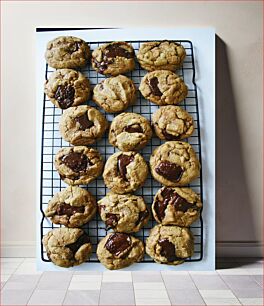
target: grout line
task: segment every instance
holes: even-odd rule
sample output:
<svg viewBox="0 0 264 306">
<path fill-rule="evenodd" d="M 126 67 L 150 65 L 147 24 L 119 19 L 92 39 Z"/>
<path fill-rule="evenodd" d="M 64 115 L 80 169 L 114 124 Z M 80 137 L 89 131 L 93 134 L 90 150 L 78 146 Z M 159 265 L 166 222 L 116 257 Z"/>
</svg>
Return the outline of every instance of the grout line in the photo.
<svg viewBox="0 0 264 306">
<path fill-rule="evenodd" d="M 208 305 L 203 297 L 200 292 L 200 290 L 197 286 L 194 279 L 193 278 L 190 272 L 188 270 L 188 274 L 193 282 L 195 287 L 196 287 L 198 292 L 205 304 L 206 305 Z"/>
<path fill-rule="evenodd" d="M 62 301 L 61 305 L 63 305 L 66 298 L 67 293 L 72 280 L 72 278 L 74 274 L 74 271 L 71 275 L 71 277 L 67 287 L 65 291 L 64 297 Z"/>
</svg>

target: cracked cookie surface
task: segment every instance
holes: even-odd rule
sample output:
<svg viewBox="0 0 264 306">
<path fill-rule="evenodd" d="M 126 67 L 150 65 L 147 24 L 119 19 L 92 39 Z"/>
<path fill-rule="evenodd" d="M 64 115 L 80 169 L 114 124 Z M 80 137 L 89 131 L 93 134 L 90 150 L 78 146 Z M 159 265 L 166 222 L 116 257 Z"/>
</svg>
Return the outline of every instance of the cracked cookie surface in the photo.
<svg viewBox="0 0 264 306">
<path fill-rule="evenodd" d="M 92 250 L 92 246 L 90 240 L 88 236 L 82 229 L 72 228 L 58 228 L 50 231 L 43 237 L 42 242 L 47 252 L 48 258 L 56 265 L 63 267 L 69 267 L 79 265 L 84 262 L 90 257 Z"/>
<path fill-rule="evenodd" d="M 65 140 L 74 145 L 89 145 L 95 142 L 102 137 L 108 127 L 108 123 L 105 117 L 101 113 L 101 112 L 94 108 L 86 105 L 80 105 L 82 106 L 72 107 L 66 110 L 63 114 L 61 118 L 59 127 L 61 135 Z"/>
<path fill-rule="evenodd" d="M 114 270 L 123 268 L 129 266 L 135 262 L 139 262 L 143 259 L 144 253 L 144 245 L 142 241 L 128 234 L 124 233 L 110 233 L 99 242 L 97 249 L 97 255 L 99 260 L 107 269 Z"/>
<path fill-rule="evenodd" d="M 192 117 L 189 113 L 178 106 L 170 105 L 160 107 L 153 115 L 152 118 L 152 123 L 156 134 L 160 139 L 171 140 L 180 140 L 191 136 L 194 130 L 194 122 Z"/>
<path fill-rule="evenodd" d="M 188 88 L 180 76 L 170 71 L 166 70 L 156 70 L 146 74 L 141 81 L 139 89 L 141 93 L 145 98 L 158 105 L 174 105 L 184 100 L 188 93 Z"/>
<path fill-rule="evenodd" d="M 150 167 L 152 176 L 158 181 L 162 184 L 166 186 L 183 186 L 190 183 L 194 179 L 199 176 L 200 170 L 200 165 L 195 152 L 190 144 L 186 142 L 176 141 L 168 141 L 163 144 L 155 149 L 152 153 L 150 160 Z"/>
<path fill-rule="evenodd" d="M 49 66 L 57 69 L 64 68 L 79 68 L 83 67 L 87 64 L 90 57 L 90 49 L 87 43 L 81 39 L 76 37 L 70 36 L 60 36 L 48 42 L 46 51 L 45 58 Z"/>
<path fill-rule="evenodd" d="M 61 224 L 67 227 L 79 227 L 85 224 L 91 220 L 95 214 L 97 209 L 96 201 L 92 194 L 86 190 L 75 186 L 70 186 L 55 194 L 51 200 L 49 201 L 48 206 L 45 212 L 45 216 L 49 218 L 53 223 L 57 224 Z"/>
<path fill-rule="evenodd" d="M 98 208 L 100 215 L 102 219 L 108 227 L 112 228 L 116 232 L 126 232 L 124 233 L 138 232 L 148 221 L 149 217 L 149 213 L 146 205 L 142 197 L 130 194 L 122 195 L 116 194 L 110 191 L 105 197 L 98 201 Z"/>
<path fill-rule="evenodd" d="M 53 104 L 59 108 L 64 109 L 81 104 L 88 100 L 90 93 L 90 84 L 88 79 L 84 75 L 77 71 L 70 69 L 61 69 L 54 71 L 46 81 L 44 85 L 44 91 Z"/>
<path fill-rule="evenodd" d="M 99 176 L 101 174 L 103 167 L 103 160 L 99 152 L 95 149 L 83 146 L 74 146 L 60 149 L 57 153 L 55 157 L 55 161 L 54 165 L 60 176 L 62 180 L 66 183 L 70 185 L 84 185 L 89 183 Z"/>
<path fill-rule="evenodd" d="M 163 225 L 175 225 L 183 227 L 188 227 L 198 219 L 200 215 L 200 211 L 202 207 L 200 196 L 191 189 L 190 188 L 168 187 L 162 187 L 156 194 L 152 206 L 152 212 L 154 217 L 157 222 Z"/>
<path fill-rule="evenodd" d="M 111 191 L 119 194 L 123 194 L 132 192 L 136 190 L 141 187 L 144 183 L 147 177 L 148 173 L 148 167 L 143 157 L 138 153 L 129 151 L 131 152 L 117 152 L 110 156 L 106 162 L 105 167 L 103 173 L 103 177 L 105 184 Z"/>
<path fill-rule="evenodd" d="M 122 113 L 114 118 L 111 124 L 109 132 L 109 143 L 116 147 L 122 151 L 136 151 L 142 149 L 148 142 L 152 136 L 152 131 L 151 126 L 148 120 L 144 117 L 138 114 L 134 113 Z"/>
<path fill-rule="evenodd" d="M 127 77 L 122 75 L 117 76 L 108 78 L 102 81 L 94 87 L 93 94 L 93 101 L 107 112 L 112 113 L 121 112 L 123 111 L 135 102 L 136 98 L 136 88 L 132 80 Z"/>
<path fill-rule="evenodd" d="M 185 57 L 186 56 L 186 52 L 184 48 L 181 44 L 175 42 L 169 41 L 160 41 L 158 42 L 147 42 L 141 45 L 137 55 L 137 58 L 142 68 L 143 68 L 149 71 L 160 70 L 167 70 L 174 71 L 182 65 Z"/>
<path fill-rule="evenodd" d="M 192 256 L 194 251 L 194 243 L 193 236 L 191 232 L 188 228 L 184 228 L 176 226 L 170 226 L 156 225 L 150 232 L 149 236 L 146 241 L 146 253 L 154 259 L 158 263 L 173 265 L 175 265 L 183 263 L 185 259 Z"/>
<path fill-rule="evenodd" d="M 131 44 L 124 42 L 111 42 L 113 43 L 108 43 L 100 46 L 92 52 L 92 65 L 95 70 L 101 74 L 106 75 L 110 75 L 114 76 L 128 72 L 134 70 L 135 66 L 135 59 L 134 61 L 135 54 L 134 50 Z"/>
</svg>

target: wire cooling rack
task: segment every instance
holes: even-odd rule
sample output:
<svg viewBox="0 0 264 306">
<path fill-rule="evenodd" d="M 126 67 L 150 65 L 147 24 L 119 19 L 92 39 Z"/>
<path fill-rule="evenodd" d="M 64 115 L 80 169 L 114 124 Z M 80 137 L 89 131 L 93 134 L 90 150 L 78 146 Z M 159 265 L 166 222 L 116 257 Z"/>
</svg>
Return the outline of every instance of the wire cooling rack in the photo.
<svg viewBox="0 0 264 306">
<path fill-rule="evenodd" d="M 52 224 L 49 219 L 45 218 L 44 213 L 49 201 L 55 193 L 60 191 L 67 186 L 60 178 L 54 167 L 54 159 L 55 155 L 60 148 L 71 146 L 61 138 L 59 131 L 59 121 L 63 111 L 52 104 L 44 93 L 43 102 L 42 137 L 41 160 L 40 201 L 40 208 L 42 215 L 40 226 L 40 230 L 41 240 L 46 233 L 54 228 L 60 227 L 60 225 Z M 177 42 L 183 45 L 186 51 L 186 57 L 183 66 L 176 73 L 182 77 L 189 88 L 188 95 L 179 105 L 193 116 L 195 127 L 193 135 L 185 140 L 191 144 L 197 154 L 201 164 L 201 143 L 199 123 L 199 112 L 197 94 L 197 90 L 195 82 L 195 65 L 192 41 L 182 40 Z M 82 227 L 90 236 L 93 247 L 93 252 L 89 262 L 99 262 L 96 256 L 96 248 L 100 240 L 109 232 L 97 213 L 93 220 Z M 190 228 L 193 233 L 195 242 L 195 250 L 193 256 L 184 260 L 190 262 L 203 260 L 203 222 L 201 216 Z M 158 106 L 146 100 L 138 90 L 136 103 L 125 111 L 139 113 L 151 121 L 151 116 L 158 108 Z M 151 208 L 152 201 L 161 184 L 154 180 L 149 174 L 144 186 L 134 193 L 143 197 L 149 208 Z M 96 197 L 97 201 L 104 197 L 108 191 L 101 176 L 88 185 L 80 186 L 90 191 Z M 106 133 L 102 139 L 95 144 L 90 146 L 95 148 L 101 153 L 105 162 L 117 149 L 110 145 L 108 141 L 108 133 Z M 81 71 L 90 81 L 92 88 L 106 77 L 98 74 L 90 65 Z M 140 152 L 148 163 L 152 151 L 164 142 L 153 135 L 153 139 Z M 137 62 L 135 70 L 125 75 L 131 78 L 138 88 L 142 77 L 147 73 Z M 152 216 L 145 227 L 133 235 L 145 242 L 150 230 L 156 223 Z M 188 186 L 201 195 L 203 201 L 202 188 L 202 170 L 199 177 Z M 90 100 L 87 104 L 98 109 L 104 114 L 110 123 L 116 115 L 106 113 Z M 41 242 L 41 259 L 45 262 L 49 262 L 45 249 Z M 132 44 L 136 52 L 144 41 L 127 41 Z M 87 42 L 92 50 L 105 43 L 105 42 Z M 54 70 L 46 64 L 45 76 L 46 80 Z M 153 260 L 146 254 L 142 262 L 153 262 Z"/>
</svg>

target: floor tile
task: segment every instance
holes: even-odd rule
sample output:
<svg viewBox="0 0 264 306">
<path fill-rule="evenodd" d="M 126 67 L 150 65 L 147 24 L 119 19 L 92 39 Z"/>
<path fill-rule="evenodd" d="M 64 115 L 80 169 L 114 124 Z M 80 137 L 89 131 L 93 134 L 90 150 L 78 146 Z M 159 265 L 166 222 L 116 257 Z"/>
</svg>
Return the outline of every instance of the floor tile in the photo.
<svg viewBox="0 0 264 306">
<path fill-rule="evenodd" d="M 220 276 L 216 275 L 192 275 L 192 278 L 197 288 L 201 290 L 206 289 L 212 289 L 210 290 L 217 289 L 229 289 Z"/>
<path fill-rule="evenodd" d="M 11 274 L 1 274 L 1 281 L 7 282 L 6 281 L 11 277 Z"/>
<path fill-rule="evenodd" d="M 101 290 L 129 290 L 133 290 L 133 283 L 131 282 L 112 282 L 114 283 L 108 282 L 102 282 L 101 286 Z"/>
<path fill-rule="evenodd" d="M 64 299 L 66 291 L 64 290 L 35 290 L 32 295 L 28 303 L 28 305 L 61 305 Z"/>
<path fill-rule="evenodd" d="M 245 288 L 250 289 L 256 289 L 260 287 L 251 277 L 247 275 L 243 275 L 239 276 L 237 275 L 233 276 L 229 275 L 223 275 L 221 276 L 225 283 L 232 289 L 241 289 Z"/>
<path fill-rule="evenodd" d="M 138 306 L 145 305 L 153 306 L 156 305 L 164 306 L 168 305 L 172 305 L 169 299 L 153 299 L 150 298 L 146 299 L 137 299 L 136 301 L 136 305 L 140 305 Z"/>
<path fill-rule="evenodd" d="M 31 257 L 33 258 L 26 258 L 24 259 L 24 263 L 36 263 L 36 258 Z"/>
<path fill-rule="evenodd" d="M 263 269 L 261 268 L 252 268 L 248 269 L 247 267 L 246 272 L 247 270 L 247 275 L 263 275 Z"/>
<path fill-rule="evenodd" d="M 104 272 L 96 271 L 74 271 L 73 274 L 76 275 L 101 275 L 102 277 L 103 273 Z"/>
<path fill-rule="evenodd" d="M 3 288 L 6 282 L 1 282 L 1 290 Z"/>
<path fill-rule="evenodd" d="M 172 305 L 203 305 L 205 304 L 198 290 L 190 289 L 176 289 L 174 290 L 168 290 L 169 299 L 170 299 Z"/>
<path fill-rule="evenodd" d="M 162 271 L 160 272 L 162 276 L 165 275 L 189 275 L 189 272 L 187 271 Z"/>
<path fill-rule="evenodd" d="M 63 304 L 64 305 L 98 305 L 100 292 L 99 290 L 88 290 L 90 291 L 84 290 L 79 290 L 78 292 L 74 291 L 68 290 L 65 297 Z"/>
<path fill-rule="evenodd" d="M 163 282 L 133 282 L 134 288 L 134 290 L 166 290 L 165 286 Z"/>
<path fill-rule="evenodd" d="M 72 277 L 72 273 L 70 272 L 57 272 L 53 271 L 55 272 L 43 272 L 43 273 L 40 278 L 37 288 L 39 290 L 67 290 L 68 287 Z"/>
<path fill-rule="evenodd" d="M 148 272 L 146 273 L 142 271 L 134 271 L 136 272 L 132 272 L 132 276 L 133 282 L 161 282 L 163 281 L 160 272 Z"/>
<path fill-rule="evenodd" d="M 76 282 L 71 282 L 69 286 L 68 290 L 100 290 L 101 286 L 101 282 L 97 282 L 79 281 L 74 281 Z"/>
<path fill-rule="evenodd" d="M 79 282 L 83 281 L 84 283 L 84 281 L 91 282 L 101 282 L 102 280 L 102 276 L 100 275 L 73 275 L 72 278 L 72 282 L 77 282 L 75 281 Z"/>
<path fill-rule="evenodd" d="M 13 290 L 3 288 L 1 295 L 1 305 L 26 305 L 32 293 L 32 290 Z"/>
<path fill-rule="evenodd" d="M 163 275 L 163 279 L 166 287 L 168 289 L 196 289 L 196 287 L 190 275 Z"/>
<path fill-rule="evenodd" d="M 131 290 L 101 290 L 100 294 L 99 305 L 135 305 L 135 303 L 134 292 Z"/>
<path fill-rule="evenodd" d="M 15 274 L 42 274 L 42 272 L 36 270 L 36 264 L 34 263 L 28 262 L 30 263 L 22 263 L 15 272 Z"/>
<path fill-rule="evenodd" d="M 39 275 L 19 275 L 13 274 L 6 283 L 5 288 L 5 289 L 16 290 L 34 290 L 36 287 L 40 277 Z"/>
<path fill-rule="evenodd" d="M 254 305 L 264 305 L 264 302 L 262 298 L 243 298 L 239 299 L 239 300 L 243 306 L 244 305 L 248 306 L 251 305 L 249 306 Z"/>
<path fill-rule="evenodd" d="M 228 298 L 236 298 L 234 294 L 233 294 L 231 290 L 199 290 L 200 293 L 203 298 L 223 298 L 221 299 Z"/>
<path fill-rule="evenodd" d="M 215 271 L 189 271 L 189 274 L 192 275 L 217 275 L 219 274 Z"/>
<path fill-rule="evenodd" d="M 256 282 L 263 288 L 263 275 L 253 275 L 251 276 L 255 281 Z"/>
<path fill-rule="evenodd" d="M 228 269 L 221 269 L 216 271 L 221 275 L 247 275 L 248 273 L 249 272 L 245 269 L 241 268 L 234 268 L 230 269 L 226 268 Z"/>
<path fill-rule="evenodd" d="M 147 298 L 156 299 L 168 299 L 168 295 L 166 290 L 165 289 L 161 290 L 157 290 L 149 289 L 139 290 L 135 289 L 134 291 L 135 297 L 136 300 L 141 299 L 149 299 Z"/>
<path fill-rule="evenodd" d="M 102 281 L 105 282 L 132 282 L 132 276 L 131 272 L 118 272 L 112 271 L 110 272 L 104 272 L 103 275 Z"/>
<path fill-rule="evenodd" d="M 4 257 L 0 258 L 1 265 L 3 263 L 7 263 L 9 262 L 14 263 L 12 262 L 22 263 L 24 260 L 24 258 L 11 258 L 13 257 L 7 258 Z"/>
<path fill-rule="evenodd" d="M 232 291 L 237 298 L 262 298 L 263 296 L 263 289 L 259 287 L 259 288 L 254 289 L 242 288 L 236 289 L 232 289 Z"/>
<path fill-rule="evenodd" d="M 241 304 L 238 299 L 234 298 L 208 298 L 204 299 L 204 300 L 207 306 L 208 305 L 220 305 L 218 306 L 227 305 L 241 305 Z"/>
</svg>

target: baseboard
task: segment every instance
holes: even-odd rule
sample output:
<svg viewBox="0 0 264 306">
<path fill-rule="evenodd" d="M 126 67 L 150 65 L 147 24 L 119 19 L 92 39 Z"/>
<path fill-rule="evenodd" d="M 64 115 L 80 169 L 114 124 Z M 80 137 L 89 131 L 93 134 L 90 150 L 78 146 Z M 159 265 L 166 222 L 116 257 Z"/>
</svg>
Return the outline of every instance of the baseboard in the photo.
<svg viewBox="0 0 264 306">
<path fill-rule="evenodd" d="M 216 251 L 217 257 L 263 257 L 263 243 L 259 242 L 216 242 Z M 29 240 L 24 242 L 6 242 L 1 245 L 1 257 L 35 257 L 36 251 L 35 245 L 35 241 L 30 242 Z"/>
</svg>

